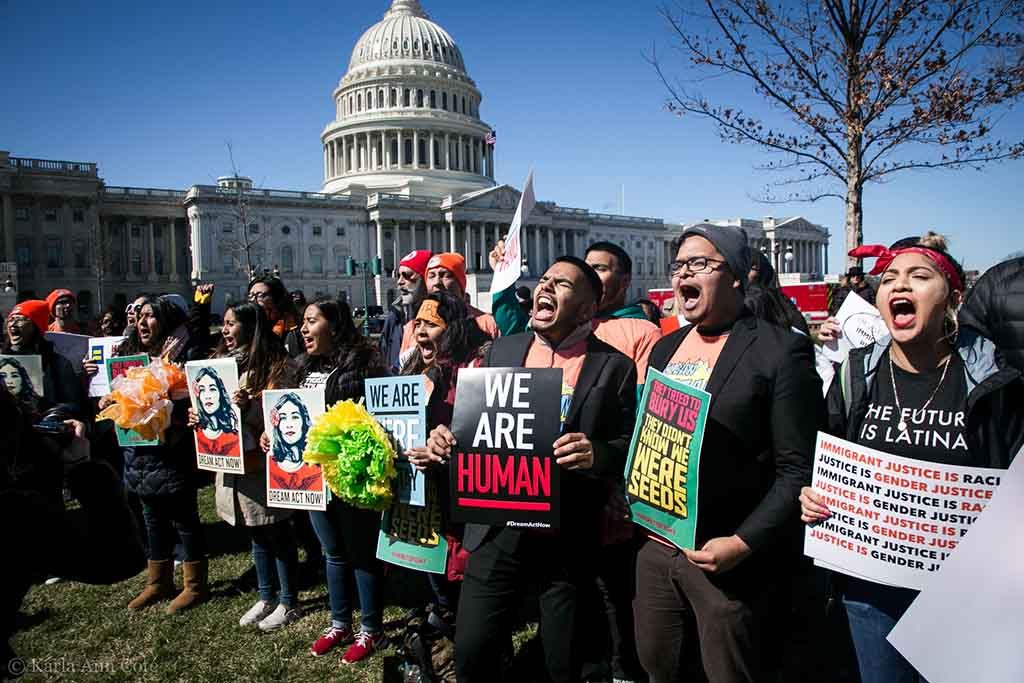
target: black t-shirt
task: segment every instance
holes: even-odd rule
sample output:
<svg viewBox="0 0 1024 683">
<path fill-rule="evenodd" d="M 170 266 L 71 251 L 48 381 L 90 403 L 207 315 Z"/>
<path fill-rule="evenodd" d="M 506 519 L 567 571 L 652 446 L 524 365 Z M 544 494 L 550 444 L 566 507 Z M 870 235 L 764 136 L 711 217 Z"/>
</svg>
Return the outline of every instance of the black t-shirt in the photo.
<svg viewBox="0 0 1024 683">
<path fill-rule="evenodd" d="M 948 369 L 943 380 L 943 367 L 917 374 L 908 372 L 895 365 L 890 366 L 888 355 L 883 357 L 871 387 L 868 410 L 860 429 L 858 443 L 886 453 L 923 461 L 965 466 L 973 466 L 986 464 L 973 462 L 965 438 L 967 388 L 962 361 L 955 352 L 950 359 Z M 893 391 L 893 378 L 890 367 L 895 370 L 895 382 L 902 410 L 898 410 Z M 906 424 L 906 430 L 899 429 L 901 415 Z M 936 396 L 924 407 L 934 390 Z"/>
</svg>

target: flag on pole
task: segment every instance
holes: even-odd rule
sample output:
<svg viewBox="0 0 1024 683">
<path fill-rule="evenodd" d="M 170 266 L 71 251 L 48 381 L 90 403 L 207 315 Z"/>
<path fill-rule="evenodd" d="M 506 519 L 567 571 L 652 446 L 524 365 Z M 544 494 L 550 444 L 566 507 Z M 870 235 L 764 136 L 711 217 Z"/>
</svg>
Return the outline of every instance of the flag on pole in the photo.
<svg viewBox="0 0 1024 683">
<path fill-rule="evenodd" d="M 496 132 L 493 128 L 485 137 L 485 143 L 490 146 L 496 146 Z"/>
<path fill-rule="evenodd" d="M 528 218 L 535 204 L 535 199 L 533 187 L 533 174 L 531 169 L 526 180 L 515 214 L 504 242 L 504 254 L 502 260 L 497 264 L 491 287 L 491 294 L 492 298 L 514 284 L 520 278 L 522 255 L 521 226 Z"/>
</svg>

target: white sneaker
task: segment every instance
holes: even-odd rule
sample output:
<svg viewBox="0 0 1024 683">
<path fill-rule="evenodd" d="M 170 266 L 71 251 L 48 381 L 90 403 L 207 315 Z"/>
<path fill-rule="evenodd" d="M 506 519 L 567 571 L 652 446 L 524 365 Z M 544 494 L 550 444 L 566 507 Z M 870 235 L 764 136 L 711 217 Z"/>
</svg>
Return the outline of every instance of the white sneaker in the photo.
<svg viewBox="0 0 1024 683">
<path fill-rule="evenodd" d="M 301 608 L 297 607 L 289 608 L 283 604 L 278 604 L 276 608 L 270 614 L 260 621 L 258 625 L 261 630 L 267 632 L 279 629 L 290 624 L 303 616 Z"/>
<path fill-rule="evenodd" d="M 239 621 L 240 626 L 246 627 L 256 625 L 273 612 L 278 605 L 275 603 L 268 603 L 260 599 L 243 615 Z"/>
<path fill-rule="evenodd" d="M 49 585 L 54 585 L 63 581 L 63 578 L 54 576 L 48 578 L 44 581 L 44 585 L 51 586 Z"/>
</svg>

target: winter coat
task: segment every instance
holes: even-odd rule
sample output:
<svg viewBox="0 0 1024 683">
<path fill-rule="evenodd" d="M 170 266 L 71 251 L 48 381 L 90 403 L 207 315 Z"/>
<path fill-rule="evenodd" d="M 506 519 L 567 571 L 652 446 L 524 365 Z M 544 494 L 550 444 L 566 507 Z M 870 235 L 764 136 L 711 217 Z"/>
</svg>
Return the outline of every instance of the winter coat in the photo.
<svg viewBox="0 0 1024 683">
<path fill-rule="evenodd" d="M 971 327 L 992 341 L 1003 355 L 1007 363 L 1024 373 L 1024 256 L 1002 262 L 987 270 L 968 295 L 958 314 L 959 323 L 963 327 Z"/>
<path fill-rule="evenodd" d="M 231 525 L 252 527 L 270 524 L 286 519 L 293 514 L 291 510 L 266 506 L 266 457 L 259 447 L 259 440 L 264 430 L 264 417 L 261 397 L 250 401 L 242 415 L 241 431 L 245 469 L 245 474 L 218 473 L 216 477 L 215 503 L 218 516 Z M 294 363 L 289 363 L 289 371 L 286 377 L 280 379 L 275 388 L 292 388 L 296 385 L 297 373 Z M 242 372 L 239 378 L 239 386 L 246 386 L 246 373 Z"/>
<path fill-rule="evenodd" d="M 187 416 L 190 403 L 188 397 L 174 402 L 171 424 L 164 433 L 163 443 L 153 446 L 129 446 L 122 449 L 124 464 L 124 483 L 127 490 L 141 497 L 151 497 L 175 495 L 182 493 L 195 485 L 196 461 L 193 433 L 187 426 Z"/>
<path fill-rule="evenodd" d="M 1024 382 L 1020 371 L 1004 363 L 993 343 L 970 328 L 963 328 L 955 350 L 963 361 L 967 390 L 965 438 L 967 442 L 971 460 L 967 465 L 979 467 L 1006 468 L 1024 444 Z M 829 433 L 855 442 L 867 413 L 872 383 L 888 348 L 887 342 L 851 350 L 848 359 L 842 365 L 827 394 Z"/>
<path fill-rule="evenodd" d="M 399 373 L 400 354 L 403 337 L 403 329 L 406 322 L 406 318 L 401 305 L 391 305 L 384 324 L 380 340 L 380 349 L 389 370 L 393 374 Z"/>
</svg>

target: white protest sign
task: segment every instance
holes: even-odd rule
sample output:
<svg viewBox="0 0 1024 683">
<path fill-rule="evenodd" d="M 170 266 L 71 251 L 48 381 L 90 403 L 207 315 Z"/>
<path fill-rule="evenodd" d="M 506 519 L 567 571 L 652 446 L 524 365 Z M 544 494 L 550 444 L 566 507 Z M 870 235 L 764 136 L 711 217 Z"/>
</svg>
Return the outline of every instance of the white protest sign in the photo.
<svg viewBox="0 0 1024 683">
<path fill-rule="evenodd" d="M 110 358 L 114 357 L 116 348 L 123 342 L 124 337 L 114 336 L 106 337 L 91 338 L 89 342 L 88 359 L 99 366 L 98 371 L 89 381 L 89 397 L 102 397 L 112 392 L 111 391 L 107 368 L 107 364 Z"/>
<path fill-rule="evenodd" d="M 872 581 L 919 590 L 953 551 L 993 495 L 1004 471 L 998 469 L 963 467 L 926 462 L 891 455 L 819 432 L 815 454 L 812 487 L 823 495 L 832 516 L 805 529 L 805 553 L 822 566 Z"/>
<path fill-rule="evenodd" d="M 1024 612 L 1024 546 L 1019 542 L 1021 513 L 1024 506 L 1024 453 L 1022 449 L 1010 469 L 1004 472 L 999 490 L 955 552 L 925 584 L 923 590 L 887 637 L 891 644 L 931 683 L 958 683 L 962 681 L 983 681 L 987 683 L 1018 683 L 1024 680 L 1024 656 L 1021 651 L 1021 616 Z M 957 635 L 953 647 L 951 628 Z"/>
<path fill-rule="evenodd" d="M 421 375 L 389 378 L 373 378 L 364 380 L 366 404 L 367 409 L 397 443 L 399 455 L 395 464 L 398 475 L 396 485 L 397 502 L 422 507 L 426 504 L 425 499 L 426 482 L 423 473 L 412 466 L 404 454 L 405 450 L 422 446 L 426 444 L 426 400 L 425 377 Z"/>
<path fill-rule="evenodd" d="M 826 357 L 833 362 L 844 362 L 852 348 L 860 348 L 889 337 L 889 333 L 879 311 L 854 292 L 850 292 L 844 300 L 835 317 L 839 324 L 841 332 L 836 340 L 825 344 L 823 350 Z"/>
<path fill-rule="evenodd" d="M 492 297 L 512 286 L 520 278 L 523 249 L 521 237 L 521 226 L 528 218 L 535 204 L 535 198 L 533 188 L 533 174 L 531 169 L 528 175 L 519 202 L 504 243 L 504 254 L 502 260 L 497 264 L 491 285 L 491 293 Z M 542 264 L 534 264 L 538 267 Z"/>
</svg>

